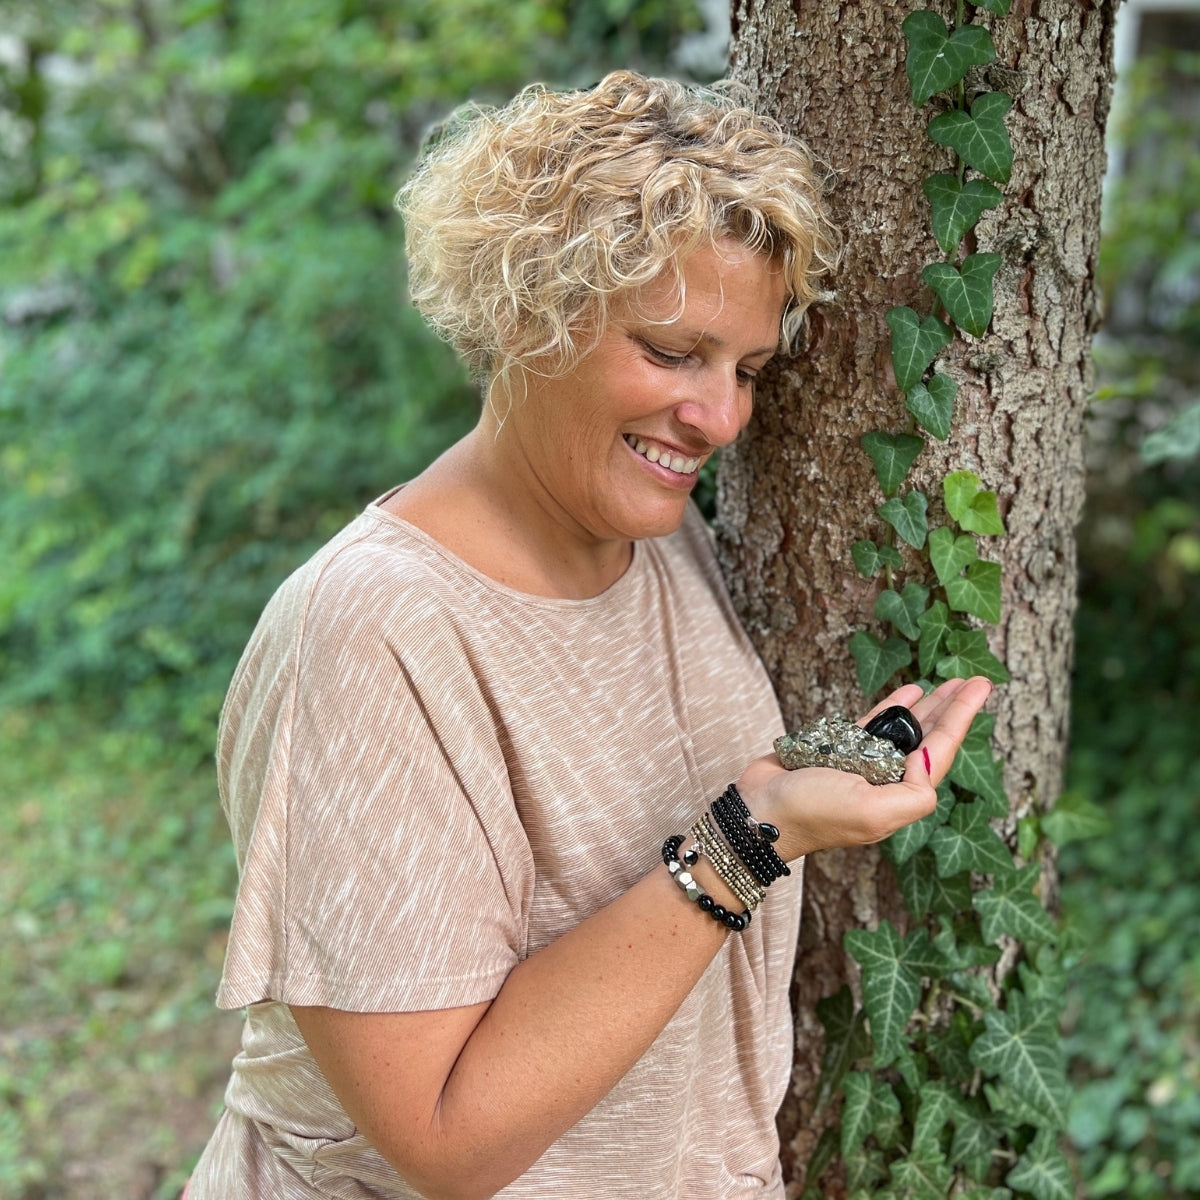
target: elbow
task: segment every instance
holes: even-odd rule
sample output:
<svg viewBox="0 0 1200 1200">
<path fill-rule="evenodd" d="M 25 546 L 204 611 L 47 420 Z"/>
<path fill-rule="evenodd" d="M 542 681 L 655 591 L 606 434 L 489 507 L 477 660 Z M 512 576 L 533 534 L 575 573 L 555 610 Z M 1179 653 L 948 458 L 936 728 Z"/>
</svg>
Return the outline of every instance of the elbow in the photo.
<svg viewBox="0 0 1200 1200">
<path fill-rule="evenodd" d="M 506 1169 L 494 1147 L 455 1140 L 446 1141 L 444 1136 L 426 1142 L 418 1148 L 409 1143 L 402 1153 L 388 1153 L 389 1148 L 377 1146 L 409 1186 L 416 1190 L 424 1200 L 490 1200 L 522 1174 L 527 1167 L 510 1160 Z"/>
<path fill-rule="evenodd" d="M 509 1181 L 500 1183 L 475 1177 L 465 1177 L 461 1168 L 448 1167 L 444 1170 L 430 1170 L 417 1173 L 410 1170 L 404 1174 L 405 1181 L 419 1193 L 423 1200 L 491 1200 Z"/>
</svg>

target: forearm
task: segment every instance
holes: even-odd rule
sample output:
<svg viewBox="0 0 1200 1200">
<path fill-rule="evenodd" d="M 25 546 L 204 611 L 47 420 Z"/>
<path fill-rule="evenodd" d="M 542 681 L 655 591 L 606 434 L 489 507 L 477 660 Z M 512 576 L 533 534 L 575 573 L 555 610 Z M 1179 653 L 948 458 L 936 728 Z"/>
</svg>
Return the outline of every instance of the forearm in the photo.
<svg viewBox="0 0 1200 1200">
<path fill-rule="evenodd" d="M 730 934 L 684 896 L 662 868 L 594 916 L 515 968 L 466 1047 L 444 1091 L 440 1115 L 446 1127 L 470 1130 L 480 1158 L 466 1176 L 491 1168 L 503 1183 L 527 1169 L 551 1143 L 591 1110 L 643 1055 L 685 999 Z"/>
<path fill-rule="evenodd" d="M 603 909 L 515 967 L 490 1005 L 438 1014 L 397 1014 L 389 1027 L 388 1018 L 296 1009 L 300 1027 L 352 1119 L 407 1180 L 435 1200 L 488 1197 L 526 1171 L 555 1140 L 589 1112 L 643 1055 L 680 1006 L 731 933 L 688 900 L 661 866 Z M 705 862 L 696 869 L 697 880 L 720 904 L 737 904 Z M 475 1023 L 456 1039 L 452 1024 L 457 1019 Z M 428 1038 L 411 1020 L 429 1021 Z"/>
</svg>

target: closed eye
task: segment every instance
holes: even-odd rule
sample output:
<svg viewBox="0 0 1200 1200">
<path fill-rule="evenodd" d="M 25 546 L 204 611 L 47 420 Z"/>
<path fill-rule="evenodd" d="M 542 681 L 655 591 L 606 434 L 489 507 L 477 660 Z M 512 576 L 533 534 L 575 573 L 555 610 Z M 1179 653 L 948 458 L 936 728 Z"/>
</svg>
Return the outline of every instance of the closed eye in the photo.
<svg viewBox="0 0 1200 1200">
<path fill-rule="evenodd" d="M 656 361 L 665 366 L 676 367 L 684 366 L 690 356 L 673 354 L 663 350 L 644 340 L 642 344 L 646 352 Z"/>
</svg>

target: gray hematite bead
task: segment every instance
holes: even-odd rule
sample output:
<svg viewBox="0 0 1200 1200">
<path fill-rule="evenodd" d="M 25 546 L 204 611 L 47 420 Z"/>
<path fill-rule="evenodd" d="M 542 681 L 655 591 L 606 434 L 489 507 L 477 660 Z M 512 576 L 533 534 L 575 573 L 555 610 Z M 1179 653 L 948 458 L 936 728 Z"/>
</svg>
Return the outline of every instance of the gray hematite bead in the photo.
<svg viewBox="0 0 1200 1200">
<path fill-rule="evenodd" d="M 885 739 L 873 736 L 854 723 L 839 717 L 823 717 L 775 740 L 774 748 L 782 764 L 789 770 L 811 767 L 828 767 L 860 775 L 873 784 L 898 783 L 903 777 L 906 757 L 894 744 Z"/>
</svg>

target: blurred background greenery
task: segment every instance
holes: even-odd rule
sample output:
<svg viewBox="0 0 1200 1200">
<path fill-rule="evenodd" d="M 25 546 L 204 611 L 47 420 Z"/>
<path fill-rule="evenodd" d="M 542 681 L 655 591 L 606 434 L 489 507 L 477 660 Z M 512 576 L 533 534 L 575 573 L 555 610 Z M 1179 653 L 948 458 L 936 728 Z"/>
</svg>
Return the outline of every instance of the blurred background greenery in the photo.
<svg viewBox="0 0 1200 1200">
<path fill-rule="evenodd" d="M 239 1020 L 211 1009 L 235 874 L 210 768 L 216 714 L 233 665 L 266 598 L 285 575 L 378 492 L 412 474 L 471 422 L 477 401 L 462 372 L 405 307 L 392 195 L 427 126 L 461 98 L 504 98 L 529 78 L 584 85 L 618 64 L 710 80 L 722 72 L 726 12 L 716 0 L 59 0 L 0 0 L 0 929 L 0 1198 L 174 1197 L 215 1119 Z M 1113 121 L 1122 159 L 1108 197 L 1102 273 L 1112 319 L 1097 349 L 1100 383 L 1091 427 L 1089 505 L 1080 540 L 1082 582 L 1070 788 L 1106 811 L 1110 829 L 1062 854 L 1065 935 L 1076 954 L 1067 1031 L 1077 1088 L 1070 1129 L 1087 1196 L 1200 1197 L 1200 770 L 1195 756 L 1200 668 L 1200 410 L 1196 351 L 1200 336 L 1200 64 L 1194 12 L 1182 38 L 1151 23 Z"/>
</svg>

